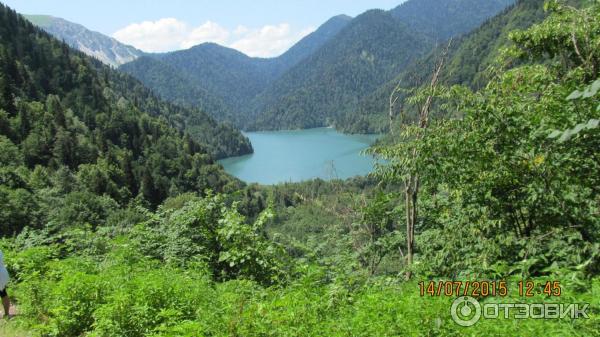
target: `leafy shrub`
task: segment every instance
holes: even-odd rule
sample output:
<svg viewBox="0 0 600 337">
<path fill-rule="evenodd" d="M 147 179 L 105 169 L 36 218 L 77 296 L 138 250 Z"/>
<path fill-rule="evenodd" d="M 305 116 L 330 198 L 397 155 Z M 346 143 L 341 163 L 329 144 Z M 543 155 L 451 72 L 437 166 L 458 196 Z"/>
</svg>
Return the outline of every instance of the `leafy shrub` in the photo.
<svg viewBox="0 0 600 337">
<path fill-rule="evenodd" d="M 235 205 L 227 208 L 221 196 L 210 196 L 203 199 L 190 201 L 179 209 L 163 208 L 148 221 L 135 227 L 131 234 L 132 240 L 143 254 L 177 266 L 185 266 L 192 262 L 201 262 L 208 266 L 212 275 L 219 279 L 230 279 L 240 277 L 253 279 L 266 284 L 274 283 L 283 277 L 282 250 L 276 245 L 268 241 L 262 233 L 265 224 L 272 216 L 270 210 L 263 212 L 253 224 L 246 224 L 244 217 L 237 212 Z"/>
</svg>

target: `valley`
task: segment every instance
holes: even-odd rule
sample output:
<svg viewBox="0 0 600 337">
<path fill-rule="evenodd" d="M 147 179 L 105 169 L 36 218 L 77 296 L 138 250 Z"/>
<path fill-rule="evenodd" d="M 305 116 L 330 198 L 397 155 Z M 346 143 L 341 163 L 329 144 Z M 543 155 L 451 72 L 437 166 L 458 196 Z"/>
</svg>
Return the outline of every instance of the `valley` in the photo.
<svg viewBox="0 0 600 337">
<path fill-rule="evenodd" d="M 0 295 L 11 316 L 1 316 L 0 335 L 14 337 L 210 337 L 549 336 L 600 336 L 600 3 L 596 0 L 434 0 L 291 2 L 268 0 L 250 3 L 233 0 L 220 2 L 117 0 L 45 3 L 35 0 L 4 0 L 0 7 L 0 282 Z M 551 308 L 578 305 L 577 314 L 556 317 Z M 315 23 L 316 11 L 327 14 Z"/>
</svg>

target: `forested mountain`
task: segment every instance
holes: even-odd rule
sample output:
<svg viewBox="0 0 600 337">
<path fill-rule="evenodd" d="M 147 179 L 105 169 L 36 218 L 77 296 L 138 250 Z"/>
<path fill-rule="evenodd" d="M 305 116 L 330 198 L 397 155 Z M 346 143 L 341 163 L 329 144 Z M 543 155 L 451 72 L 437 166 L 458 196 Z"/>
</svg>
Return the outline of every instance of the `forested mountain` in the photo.
<svg viewBox="0 0 600 337">
<path fill-rule="evenodd" d="M 236 50 L 228 48 L 212 43 L 205 43 L 185 50 L 151 56 L 181 73 L 191 80 L 196 87 L 203 89 L 226 102 L 230 108 L 240 110 L 272 80 L 271 61 L 267 59 L 251 58 Z M 121 68 L 128 73 L 132 66 L 128 64 Z"/>
<path fill-rule="evenodd" d="M 69 45 L 114 67 L 127 64 L 120 69 L 133 75 L 163 98 L 179 105 L 197 108 L 208 113 L 217 120 L 240 126 L 248 124 L 250 119 L 247 115 L 239 112 L 248 110 L 248 103 L 274 79 L 320 48 L 325 42 L 337 34 L 353 18 L 343 15 L 331 18 L 316 31 L 308 35 L 280 57 L 270 59 L 252 58 L 234 50 L 209 43 L 196 46 L 188 50 L 162 54 L 149 54 L 123 44 L 112 38 L 89 30 L 82 26 L 63 19 L 45 15 L 27 15 L 27 19 Z"/>
<path fill-rule="evenodd" d="M 277 78 L 291 68 L 313 54 L 327 42 L 335 36 L 352 21 L 352 17 L 345 15 L 338 15 L 328 20 L 315 31 L 302 39 L 280 56 L 273 59 L 274 66 L 273 76 Z"/>
<path fill-rule="evenodd" d="M 249 57 L 237 51 L 211 43 L 202 44 L 186 50 L 162 54 L 152 54 L 121 66 L 119 69 L 136 77 L 162 97 L 178 104 L 200 107 L 218 120 L 230 122 L 239 127 L 244 127 L 251 123 L 253 119 L 249 112 L 250 101 L 263 90 L 268 84 L 317 50 L 350 22 L 351 17 L 340 15 L 329 20 L 314 32 L 306 36 L 293 47 L 279 57 L 267 59 Z"/>
<path fill-rule="evenodd" d="M 1 150 L 0 199 L 4 205 L 11 204 L 2 213 L 2 233 L 9 233 L 26 224 L 34 227 L 39 223 L 44 201 L 49 206 L 72 193 L 79 193 L 77 198 L 91 198 L 90 202 L 127 203 L 137 196 L 140 202 L 156 205 L 170 195 L 190 190 L 201 191 L 208 188 L 221 190 L 234 182 L 214 160 L 210 152 L 233 151 L 248 145 L 247 139 L 234 130 L 221 126 L 199 111 L 184 109 L 158 100 L 135 79 L 110 68 L 57 40 L 8 8 L 0 6 L 0 144 Z M 30 192 L 39 187 L 55 188 L 56 194 L 52 199 L 41 200 Z M 30 198 L 27 211 L 23 211 L 17 202 L 23 198 Z M 192 135 L 181 132 L 190 125 Z"/>
<path fill-rule="evenodd" d="M 146 87 L 153 88 L 154 92 L 162 98 L 170 101 L 178 105 L 189 107 L 195 107 L 205 111 L 218 120 L 234 124 L 237 116 L 232 113 L 233 109 L 230 105 L 196 84 L 188 73 L 174 68 L 165 62 L 162 62 L 154 57 L 146 56 L 142 56 L 135 61 L 122 66 L 120 70 L 135 75 Z"/>
<path fill-rule="evenodd" d="M 411 27 L 416 31 L 426 34 L 440 42 L 461 34 L 466 33 L 479 26 L 483 20 L 492 16 L 501 11 L 516 0 L 419 0 L 417 1 L 408 1 L 391 10 L 391 15 Z"/>
<path fill-rule="evenodd" d="M 103 62 L 114 67 L 132 61 L 141 56 L 143 52 L 131 46 L 121 43 L 115 39 L 100 33 L 89 30 L 83 26 L 60 18 L 46 15 L 25 15 L 26 18 L 60 40 L 63 40 L 72 47 L 98 59 Z"/>
<path fill-rule="evenodd" d="M 187 108 L 166 103 L 159 100 L 148 90 L 130 76 L 124 76 L 116 71 L 112 71 L 111 76 L 120 78 L 113 84 L 123 89 L 119 93 L 129 99 L 135 100 L 145 111 L 153 113 L 157 116 L 162 115 L 170 120 L 173 125 L 187 132 L 197 141 L 203 144 L 210 153 L 217 158 L 251 153 L 252 149 L 248 140 L 236 130 L 230 126 L 218 123 L 204 112 L 208 109 L 214 110 L 224 107 L 221 102 L 210 100 L 211 96 L 197 89 L 191 94 L 196 99 L 200 98 L 202 103 L 193 106 L 188 104 Z M 70 38 L 65 37 L 65 42 L 81 44 L 76 49 L 84 44 L 94 50 L 94 58 L 98 52 L 103 52 L 103 44 L 118 42 L 99 33 L 91 32 L 83 27 L 63 20 L 47 16 L 28 16 L 27 19 L 32 19 L 46 30 L 52 30 L 59 36 L 66 33 Z M 169 80 L 169 84 L 180 85 L 179 79 L 172 77 L 173 73 L 168 77 L 160 77 Z M 149 66 L 146 73 L 150 76 L 157 75 Z M 107 72 L 94 62 L 94 67 L 100 72 Z M 127 48 L 127 46 L 119 45 L 116 49 Z M 144 100 L 137 99 L 142 95 Z M 162 71 L 166 70 L 157 68 Z"/>
<path fill-rule="evenodd" d="M 165 99 L 183 106 L 198 107 L 219 121 L 224 122 L 240 127 L 248 123 L 248 115 L 239 112 L 247 110 L 247 104 L 271 79 L 270 61 L 266 59 L 252 58 L 238 51 L 212 43 L 205 43 L 186 50 L 160 54 L 149 54 L 134 61 L 121 66 L 119 70 L 134 76 L 160 96 Z"/>
<path fill-rule="evenodd" d="M 399 72 L 408 64 L 429 50 L 433 42 L 423 35 L 419 35 L 397 21 L 387 12 L 380 10 L 371 10 L 355 18 L 331 40 L 311 56 L 283 75 L 255 99 L 253 105 L 258 115 L 257 122 L 249 127 L 253 129 L 263 129 L 308 128 L 332 124 L 338 113 L 354 106 L 361 97 L 369 93 Z"/>
<path fill-rule="evenodd" d="M 406 66 L 431 50 L 435 41 L 458 35 L 471 30 L 512 2 L 511 0 L 477 1 L 468 0 L 430 1 L 424 4 L 419 0 L 412 0 L 388 12 L 377 10 L 367 12 L 354 19 L 344 16 L 334 17 L 283 55 L 273 59 L 251 59 L 214 45 L 200 45 L 189 50 L 171 53 L 157 57 L 175 69 L 190 70 L 191 81 L 183 80 L 188 90 L 175 92 L 166 85 L 170 81 L 148 76 L 144 71 L 144 66 L 133 66 L 137 63 L 148 63 L 142 59 L 121 67 L 170 100 L 195 105 L 202 103 L 189 98 L 195 96 L 192 84 L 225 103 L 226 107 L 215 110 L 214 116 L 223 120 L 233 120 L 236 126 L 246 129 L 271 129 L 302 128 L 336 124 L 344 128 L 347 113 L 356 111 L 355 107 L 365 97 L 400 73 Z M 186 78 L 187 74 L 174 74 L 175 77 Z M 152 71 L 166 74 L 170 71 Z"/>
<path fill-rule="evenodd" d="M 447 55 L 446 66 L 441 76 L 442 81 L 447 84 L 461 84 L 476 88 L 487 83 L 486 69 L 493 64 L 502 47 L 510 45 L 508 36 L 510 32 L 519 29 L 524 29 L 543 20 L 546 15 L 543 8 L 544 0 L 520 0 L 515 4 L 510 6 L 496 16 L 488 20 L 480 27 L 468 34 L 452 41 Z M 389 100 L 390 94 L 399 83 L 402 89 L 410 89 L 423 83 L 431 74 L 435 63 L 446 45 L 439 46 L 409 66 L 396 77 L 383 85 L 356 105 L 355 110 L 348 112 L 339 122 L 338 127 L 348 132 L 381 132 L 388 129 Z M 395 113 L 399 113 L 400 103 L 395 106 Z M 399 92 L 399 97 L 405 96 L 408 92 Z"/>
<path fill-rule="evenodd" d="M 431 50 L 436 42 L 461 34 L 475 28 L 488 18 L 494 15 L 510 4 L 513 0 L 477 1 L 462 0 L 442 1 L 414 1 L 409 1 L 386 13 L 376 11 L 365 17 L 360 16 L 355 19 L 340 33 L 310 59 L 293 68 L 270 86 L 254 101 L 253 106 L 259 115 L 253 129 L 301 128 L 335 124 L 337 128 L 350 132 L 380 132 L 385 117 L 367 117 L 370 112 L 357 109 L 361 102 L 376 92 L 379 87 L 392 79 Z M 368 56 L 371 52 L 375 57 L 369 62 L 347 64 L 348 59 L 355 55 Z M 381 105 L 388 100 L 378 94 L 376 103 Z M 361 72 L 367 76 L 374 74 L 372 78 L 360 77 Z M 384 28 L 375 26 L 385 23 L 389 25 Z"/>
</svg>

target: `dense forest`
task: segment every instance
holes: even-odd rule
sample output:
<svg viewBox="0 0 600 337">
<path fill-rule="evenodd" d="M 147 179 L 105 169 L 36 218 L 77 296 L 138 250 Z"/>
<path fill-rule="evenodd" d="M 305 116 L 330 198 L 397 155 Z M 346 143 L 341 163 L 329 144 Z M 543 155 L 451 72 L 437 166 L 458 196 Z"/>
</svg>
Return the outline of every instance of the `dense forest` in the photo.
<svg viewBox="0 0 600 337">
<path fill-rule="evenodd" d="M 396 74 L 408 64 L 424 54 L 434 44 L 431 40 L 395 20 L 390 13 L 380 10 L 371 10 L 357 17 L 349 24 L 332 40 L 315 53 L 285 74 L 256 98 L 254 104 L 259 113 L 255 125 L 251 125 L 250 129 L 280 129 L 285 128 L 300 129 L 332 125 L 337 114 L 356 104 L 360 97 L 376 89 L 377 85 Z"/>
<path fill-rule="evenodd" d="M 487 1 L 469 0 L 448 0 L 444 1 L 434 0 L 422 0 L 420 1 L 407 1 L 398 6 L 390 11 L 391 15 L 400 21 L 405 23 L 412 28 L 429 36 L 440 42 L 459 36 L 470 31 L 481 24 L 481 19 L 489 17 L 491 13 L 498 13 L 516 1 L 514 0 L 491 0 Z M 428 12 L 428 16 L 423 14 Z"/>
<path fill-rule="evenodd" d="M 19 310 L 14 320 L 0 324 L 0 332 L 7 336 L 452 336 L 464 335 L 598 336 L 600 329 L 600 74 L 600 4 L 597 0 L 574 3 L 552 0 L 534 9 L 539 21 L 505 32 L 501 23 L 514 8 L 491 20 L 472 36 L 496 26 L 504 47 L 483 52 L 486 75 L 466 69 L 478 81 L 458 84 L 449 80 L 460 66 L 452 45 L 421 61 L 427 70 L 395 103 L 401 105 L 384 140 L 369 151 L 384 159 L 371 176 L 343 181 L 311 181 L 271 186 L 246 185 L 224 174 L 201 143 L 175 126 L 186 119 L 164 113 L 159 107 L 176 108 L 158 101 L 128 76 L 118 74 L 46 35 L 7 7 L 0 7 L 0 93 L 0 185 L 2 237 L 0 243 L 12 280 L 8 289 Z M 468 329 L 453 322 L 449 311 L 456 296 L 433 296 L 420 292 L 420 282 L 491 280 L 509 284 L 506 296 L 477 296 L 480 303 L 589 303 L 588 319 L 483 319 Z M 526 297 L 517 291 L 519 281 L 559 282 L 560 295 L 538 292 Z M 523 0 L 515 8 L 534 4 Z"/>
<path fill-rule="evenodd" d="M 222 100 L 219 100 L 216 95 L 211 95 L 209 92 L 194 84 L 194 79 L 189 76 L 187 72 L 181 71 L 161 61 L 149 56 L 142 56 L 135 61 L 128 63 L 120 68 L 121 71 L 128 73 L 133 74 L 148 87 L 154 88 L 154 92 L 162 98 L 181 106 L 196 107 L 204 111 L 210 111 L 213 116 L 224 122 L 235 124 L 238 118 L 232 111 L 233 107 Z M 213 67 L 205 67 L 209 70 Z"/>
<path fill-rule="evenodd" d="M 426 1 L 407 1 L 391 11 L 371 11 L 358 16 L 333 39 L 316 53 L 281 77 L 255 99 L 254 108 L 259 116 L 256 125 L 251 125 L 250 129 L 304 128 L 333 125 L 339 130 L 356 133 L 380 132 L 381 128 L 366 127 L 362 128 L 354 126 L 369 118 L 370 111 L 356 113 L 356 108 L 362 100 L 418 60 L 435 46 L 436 42 L 465 33 L 476 27 L 484 20 L 511 4 L 513 0 L 487 1 L 483 5 L 463 0 L 441 1 L 436 0 Z M 349 115 L 360 122 L 349 121 Z M 429 8 L 436 8 L 434 16 Z"/>
<path fill-rule="evenodd" d="M 19 232 L 23 226 L 38 228 L 46 224 L 57 203 L 81 199 L 90 202 L 85 207 L 115 208 L 135 201 L 155 207 L 169 196 L 187 191 L 224 190 L 239 183 L 225 174 L 220 166 L 214 162 L 213 154 L 227 155 L 244 151 L 249 142 L 238 131 L 218 124 L 208 117 L 194 110 L 186 110 L 158 100 L 135 80 L 98 63 L 52 38 L 9 9 L 2 7 L 2 17 L 0 53 L 0 144 L 2 156 L 2 189 L 1 198 L 4 205 L 2 213 L 2 234 L 7 235 Z M 84 217 L 76 221 L 90 221 Z"/>
<path fill-rule="evenodd" d="M 110 141 L 119 146 L 125 145 L 116 140 L 122 134 L 128 134 L 127 129 L 118 123 L 130 123 L 141 119 L 136 116 L 127 116 L 128 110 L 133 107 L 175 129 L 177 133 L 188 133 L 194 141 L 203 145 L 205 151 L 217 158 L 250 153 L 252 149 L 248 139 L 231 126 L 219 123 L 205 113 L 197 109 L 185 108 L 165 102 L 154 96 L 152 92 L 132 77 L 112 69 L 91 58 L 58 43 L 47 34 L 30 24 L 25 28 L 17 27 L 14 22 L 12 27 L 6 27 L 2 36 L 3 52 L 2 64 L 4 68 L 3 96 L 6 105 L 3 109 L 12 117 L 20 109 L 17 102 L 25 103 L 46 102 L 48 95 L 57 96 L 63 109 L 68 110 L 93 132 L 97 129 L 110 133 Z M 29 129 L 23 129 L 20 137 L 26 137 Z M 33 36 L 32 41 L 26 41 L 22 36 Z M 16 22 L 28 21 L 20 17 L 12 20 Z"/>
</svg>

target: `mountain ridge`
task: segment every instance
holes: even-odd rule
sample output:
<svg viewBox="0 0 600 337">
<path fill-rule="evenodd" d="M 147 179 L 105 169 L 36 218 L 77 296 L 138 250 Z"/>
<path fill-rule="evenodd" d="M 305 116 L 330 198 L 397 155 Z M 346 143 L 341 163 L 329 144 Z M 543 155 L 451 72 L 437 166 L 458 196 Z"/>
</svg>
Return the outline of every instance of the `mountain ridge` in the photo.
<svg viewBox="0 0 600 337">
<path fill-rule="evenodd" d="M 404 68 L 427 53 L 418 46 L 431 50 L 439 41 L 439 37 L 418 26 L 420 21 L 426 21 L 431 17 L 430 8 L 436 8 L 436 14 L 439 21 L 435 31 L 444 33 L 443 37 L 451 37 L 476 28 L 491 16 L 495 15 L 514 0 L 494 0 L 484 5 L 476 6 L 479 2 L 471 0 L 425 0 L 429 6 L 443 4 L 439 8 L 423 6 L 423 1 L 410 0 L 389 11 L 370 10 L 354 18 L 352 22 L 362 20 L 370 14 L 381 16 L 369 23 L 373 27 L 384 21 L 386 15 L 395 20 L 397 25 L 390 24 L 388 28 L 371 35 L 365 34 L 353 34 L 351 38 L 342 39 L 347 27 L 331 40 L 330 44 L 338 43 L 346 46 L 347 50 L 328 57 L 329 61 L 325 65 L 319 66 L 310 63 L 310 59 L 319 53 L 314 54 L 302 63 L 291 69 L 253 101 L 254 114 L 258 115 L 252 129 L 301 128 L 328 125 L 333 125 L 344 131 L 353 131 L 357 129 L 346 127 L 346 115 L 355 111 L 358 103 L 373 91 L 402 72 Z M 341 70 L 329 78 L 324 78 L 328 70 L 333 69 L 352 55 L 351 46 L 362 43 L 368 46 L 369 40 L 377 41 L 375 50 L 382 51 L 378 56 L 386 55 L 387 67 L 371 68 L 367 65 L 346 66 L 350 75 Z M 383 38 L 391 31 L 402 27 L 418 37 L 415 42 L 411 37 L 404 36 L 404 43 L 397 43 L 392 39 L 386 42 Z M 467 13 L 474 13 L 473 17 L 466 24 L 456 25 L 453 17 L 462 18 Z M 370 72 L 378 74 L 372 79 L 357 78 L 357 74 Z M 305 79 L 297 74 L 310 74 L 316 68 L 320 68 L 319 74 Z M 407 17 L 415 17 L 415 8 L 420 9 L 416 12 L 421 20 L 412 21 L 403 19 Z M 359 81 L 363 87 L 355 91 L 351 86 Z M 363 50 L 362 56 L 369 57 L 369 50 Z M 327 43 L 320 52 L 326 53 Z M 335 90 L 340 87 L 346 87 L 339 92 Z M 315 104 L 315 100 L 320 100 L 320 104 Z M 417 52 L 412 55 L 406 52 Z M 286 115 L 290 121 L 285 121 Z"/>
<path fill-rule="evenodd" d="M 68 43 L 70 46 L 98 59 L 106 64 L 116 67 L 125 63 L 130 62 L 143 55 L 144 52 L 101 33 L 90 30 L 80 24 L 68 21 L 62 18 L 46 15 L 24 15 L 25 18 L 54 36 Z"/>
<path fill-rule="evenodd" d="M 166 99 L 182 104 L 205 107 L 207 104 L 194 98 L 194 90 L 199 89 L 211 97 L 207 100 L 222 102 L 221 106 L 209 111 L 214 118 L 228 122 L 240 128 L 244 128 L 252 122 L 254 116 L 249 113 L 239 113 L 239 111 L 248 112 L 247 104 L 273 81 L 319 48 L 348 24 L 352 18 L 345 15 L 338 15 L 327 21 L 314 32 L 301 39 L 298 43 L 283 54 L 275 58 L 258 58 L 248 56 L 239 51 L 213 43 L 204 43 L 185 50 L 146 55 L 163 64 L 163 69 L 157 69 L 159 64 L 154 63 L 151 68 L 145 69 L 141 63 L 148 63 L 142 58 L 123 65 L 119 69 L 136 77 Z M 168 73 L 167 69 L 173 69 L 172 76 L 184 79 L 190 85 L 178 86 L 181 90 L 177 91 L 172 90 L 172 86 L 160 82 L 150 76 L 154 72 Z"/>
<path fill-rule="evenodd" d="M 253 101 L 255 112 L 259 116 L 253 129 L 306 128 L 332 125 L 338 111 L 356 103 L 358 98 L 370 90 L 374 90 L 379 82 L 383 82 L 398 71 L 412 60 L 428 50 L 431 43 L 426 37 L 411 31 L 404 25 L 398 23 L 388 12 L 381 10 L 370 10 L 353 19 L 351 23 L 339 32 L 335 39 L 325 44 L 314 54 L 304 60 L 281 77 Z"/>
</svg>

